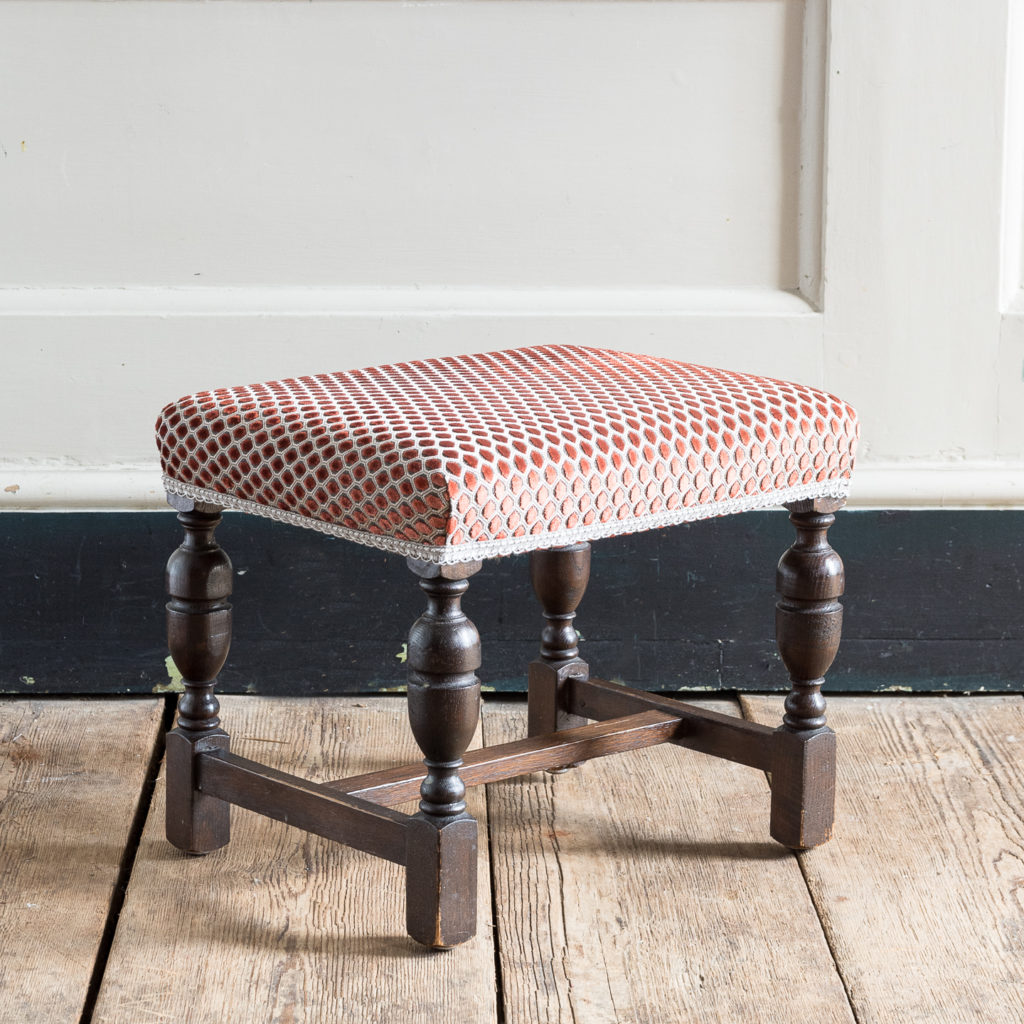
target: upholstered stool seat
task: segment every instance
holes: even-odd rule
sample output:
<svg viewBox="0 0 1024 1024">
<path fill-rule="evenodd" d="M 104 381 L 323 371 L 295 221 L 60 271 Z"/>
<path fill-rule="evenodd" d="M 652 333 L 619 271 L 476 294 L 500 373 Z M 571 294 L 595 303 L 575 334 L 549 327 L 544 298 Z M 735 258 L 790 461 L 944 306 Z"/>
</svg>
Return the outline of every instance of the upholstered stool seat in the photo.
<svg viewBox="0 0 1024 1024">
<path fill-rule="evenodd" d="M 818 389 L 666 359 L 581 347 L 543 346 L 487 354 L 441 358 L 205 391 L 165 407 L 156 427 L 167 489 L 175 493 L 265 515 L 436 563 L 448 564 L 560 545 L 816 497 L 843 497 L 848 489 L 857 434 L 857 420 L 849 405 Z"/>
<path fill-rule="evenodd" d="M 156 426 L 165 486 L 186 535 L 167 566 L 169 647 L 185 683 L 175 728 L 167 736 L 167 836 L 175 846 L 197 855 L 227 844 L 232 803 L 402 864 L 406 869 L 408 932 L 419 942 L 441 949 L 468 939 L 475 930 L 476 822 L 466 814 L 465 787 L 541 770 L 562 771 L 590 758 L 670 742 L 771 773 L 770 834 L 793 849 L 824 843 L 832 830 L 836 737 L 826 725 L 821 685 L 839 646 L 844 572 L 825 536 L 849 489 L 858 432 L 857 416 L 845 402 L 816 388 L 661 358 L 572 346 L 541 346 L 476 355 L 439 358 L 199 392 L 164 407 Z M 240 509 L 404 555 L 428 601 L 408 640 L 408 715 L 424 761 L 355 778 L 314 784 L 235 755 L 220 724 L 214 687 L 231 639 L 231 563 L 213 536 L 224 508 Z M 798 535 L 777 568 L 776 637 L 791 683 L 783 724 L 776 730 L 591 677 L 572 622 L 589 580 L 590 540 L 769 506 L 786 506 Z M 462 595 L 486 558 L 530 551 L 530 574 L 544 617 L 539 658 L 528 667 L 529 736 L 521 741 L 465 753 L 479 720 L 480 636 L 461 608 Z M 393 809 L 419 794 L 418 814 Z"/>
</svg>

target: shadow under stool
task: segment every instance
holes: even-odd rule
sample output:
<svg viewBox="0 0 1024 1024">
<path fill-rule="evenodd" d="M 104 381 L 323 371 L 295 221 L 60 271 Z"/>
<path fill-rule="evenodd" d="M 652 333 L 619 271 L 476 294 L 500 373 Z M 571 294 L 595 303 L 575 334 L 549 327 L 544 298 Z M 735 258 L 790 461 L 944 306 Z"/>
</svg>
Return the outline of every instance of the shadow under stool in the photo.
<svg viewBox="0 0 1024 1024">
<path fill-rule="evenodd" d="M 228 843 L 231 803 L 405 866 L 408 934 L 423 945 L 447 949 L 475 933 L 477 824 L 466 812 L 465 788 L 542 770 L 559 771 L 593 758 L 668 742 L 771 773 L 770 835 L 792 849 L 810 848 L 830 838 L 834 810 L 835 736 L 826 725 L 821 685 L 839 647 L 844 569 L 826 534 L 847 494 L 858 432 L 856 415 L 846 403 L 816 388 L 660 358 L 574 346 L 540 346 L 476 355 L 439 358 L 199 392 L 165 407 L 156 425 L 166 491 L 185 533 L 167 568 L 169 649 L 184 681 L 175 727 L 167 737 L 167 838 L 189 854 L 207 854 Z M 403 555 L 426 598 L 426 609 L 412 626 L 408 644 L 408 714 L 424 761 L 327 783 L 312 783 L 232 754 L 213 690 L 231 639 L 232 564 L 213 536 L 225 508 L 255 513 Z M 574 619 L 589 578 L 591 540 L 771 506 L 786 506 L 797 537 L 778 563 L 776 628 L 779 651 L 793 682 L 777 730 L 595 678 L 579 655 Z M 529 551 L 531 579 L 543 613 L 540 654 L 528 669 L 528 738 L 466 753 L 479 719 L 481 647 L 479 633 L 462 609 L 462 598 L 485 559 Z M 419 812 L 410 816 L 393 808 L 419 796 Z"/>
</svg>

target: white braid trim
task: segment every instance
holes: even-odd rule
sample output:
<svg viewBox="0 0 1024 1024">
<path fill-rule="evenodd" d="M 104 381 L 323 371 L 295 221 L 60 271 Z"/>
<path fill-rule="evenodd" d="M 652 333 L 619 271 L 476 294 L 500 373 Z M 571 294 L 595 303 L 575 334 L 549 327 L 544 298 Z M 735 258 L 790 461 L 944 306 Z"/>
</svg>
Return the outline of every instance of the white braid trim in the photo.
<svg viewBox="0 0 1024 1024">
<path fill-rule="evenodd" d="M 777 507 L 793 502 L 818 498 L 846 499 L 850 485 L 850 478 L 836 479 L 682 508 L 627 520 L 593 524 L 546 533 L 448 546 L 424 545 L 403 539 L 367 533 L 177 481 L 165 475 L 162 479 L 165 490 L 197 501 L 264 517 L 338 537 L 363 545 L 441 565 L 457 564 L 623 535 L 742 512 Z"/>
</svg>

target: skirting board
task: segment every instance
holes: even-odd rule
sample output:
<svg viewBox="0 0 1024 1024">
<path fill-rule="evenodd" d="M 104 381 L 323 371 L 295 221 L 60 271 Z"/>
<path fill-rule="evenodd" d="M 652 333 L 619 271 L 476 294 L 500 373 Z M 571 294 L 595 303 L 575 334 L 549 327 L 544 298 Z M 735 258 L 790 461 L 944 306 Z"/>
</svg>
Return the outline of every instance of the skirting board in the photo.
<svg viewBox="0 0 1024 1024">
<path fill-rule="evenodd" d="M 1024 574 L 1024 510 L 843 511 L 829 535 L 848 567 L 844 639 L 827 685 L 831 691 L 1024 692 L 1024 618 L 1020 613 Z M 578 616 L 583 652 L 596 675 L 664 692 L 785 691 L 788 680 L 773 645 L 774 565 L 794 535 L 784 511 L 750 513 L 595 543 L 592 579 Z M 163 619 L 163 566 L 181 534 L 172 512 L 8 513 L 0 516 L 0 693 L 93 694 L 170 692 L 181 686 L 167 660 Z M 229 512 L 217 535 L 235 564 L 235 641 L 219 685 L 220 692 L 286 695 L 392 692 L 403 687 L 405 635 L 425 602 L 401 558 L 254 517 Z M 541 616 L 530 591 L 526 555 L 490 561 L 473 580 L 463 605 L 483 635 L 483 687 L 504 692 L 525 690 L 525 666 L 536 653 Z"/>
</svg>

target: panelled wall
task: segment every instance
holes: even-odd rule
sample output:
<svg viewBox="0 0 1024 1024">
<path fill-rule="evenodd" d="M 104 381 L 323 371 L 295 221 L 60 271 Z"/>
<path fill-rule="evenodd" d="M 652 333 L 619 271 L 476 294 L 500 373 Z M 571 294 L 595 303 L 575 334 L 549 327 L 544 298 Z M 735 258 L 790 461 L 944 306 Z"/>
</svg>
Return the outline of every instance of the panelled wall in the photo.
<svg viewBox="0 0 1024 1024">
<path fill-rule="evenodd" d="M 1011 508 L 1024 502 L 1024 2 L 938 3 L 927 0 L 455 0 L 441 3 L 356 0 L 193 2 L 8 0 L 0 12 L 0 316 L 0 567 L 10 582 L 0 620 L 0 689 L 72 687 L 79 652 L 106 635 L 104 679 L 83 688 L 148 688 L 168 682 L 159 649 L 159 565 L 131 530 L 173 544 L 172 520 L 109 514 L 162 508 L 151 423 L 163 402 L 197 388 L 402 359 L 550 341 L 624 348 L 797 379 L 841 393 L 862 413 L 863 444 L 852 504 L 858 509 Z M 917 687 L 1015 687 L 1008 644 L 1022 642 L 1007 611 L 1021 597 L 1015 547 L 1005 541 L 1024 513 L 919 513 L 893 550 L 892 516 L 859 510 L 852 557 L 869 578 L 896 581 L 870 598 L 876 619 L 862 617 L 843 668 L 853 689 L 903 685 L 887 669 L 902 657 Z M 639 623 L 615 639 L 620 674 L 656 685 L 775 686 L 752 670 L 725 672 L 730 606 L 725 588 L 702 591 L 686 569 L 693 604 L 723 626 L 668 619 L 670 635 Z M 766 594 L 758 658 L 769 665 L 771 566 L 784 535 L 735 523 L 717 525 L 723 545 L 746 543 Z M 402 622 L 379 627 L 389 670 L 364 666 L 357 649 L 342 688 L 396 683 Z M 649 542 L 658 555 L 685 567 L 704 556 L 692 529 Z M 339 570 L 402 579 L 402 567 L 332 545 Z M 308 540 L 261 531 L 267 560 L 304 562 Z M 719 645 L 694 679 L 677 667 L 681 643 Z M 106 550 L 115 579 L 81 573 L 67 552 Z M 302 599 L 332 609 L 337 587 L 310 574 Z M 631 576 L 625 544 L 608 552 L 612 592 Z M 949 657 L 916 660 L 913 643 L 953 643 Z M 278 643 L 304 634 L 296 622 L 266 627 Z M 248 580 L 253 600 L 288 579 Z M 132 615 L 158 638 L 132 645 Z M 903 562 L 918 530 L 926 557 Z M 254 668 L 245 686 L 274 686 Z"/>
</svg>

